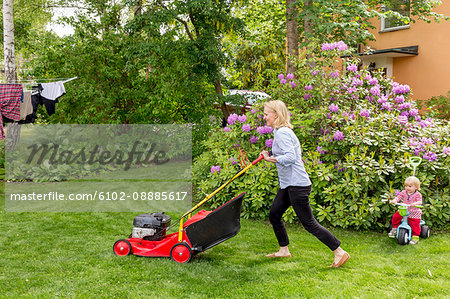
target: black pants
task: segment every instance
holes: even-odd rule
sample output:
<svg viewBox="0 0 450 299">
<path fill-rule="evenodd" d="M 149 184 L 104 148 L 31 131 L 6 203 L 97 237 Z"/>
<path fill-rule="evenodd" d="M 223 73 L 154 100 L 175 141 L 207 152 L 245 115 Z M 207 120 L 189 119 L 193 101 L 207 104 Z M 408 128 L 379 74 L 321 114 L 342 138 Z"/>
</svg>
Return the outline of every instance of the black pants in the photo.
<svg viewBox="0 0 450 299">
<path fill-rule="evenodd" d="M 286 246 L 289 244 L 289 240 L 282 217 L 285 211 L 292 205 L 295 212 L 305 229 L 316 237 L 333 251 L 339 247 L 341 243 L 332 233 L 318 223 L 314 217 L 309 202 L 309 197 L 311 190 L 311 186 L 303 187 L 291 186 L 284 189 L 279 189 L 276 195 L 270 211 L 269 218 L 274 230 L 277 239 L 280 246 Z"/>
</svg>

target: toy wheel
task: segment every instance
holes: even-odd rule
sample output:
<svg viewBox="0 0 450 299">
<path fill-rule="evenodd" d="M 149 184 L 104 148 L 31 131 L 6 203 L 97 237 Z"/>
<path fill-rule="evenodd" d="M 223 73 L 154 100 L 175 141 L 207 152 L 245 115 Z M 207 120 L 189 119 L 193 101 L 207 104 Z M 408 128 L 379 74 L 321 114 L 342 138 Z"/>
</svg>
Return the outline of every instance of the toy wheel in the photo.
<svg viewBox="0 0 450 299">
<path fill-rule="evenodd" d="M 170 257 L 176 262 L 181 263 L 185 263 L 189 262 L 192 256 L 192 251 L 187 244 L 183 243 L 176 243 L 172 248 L 170 252 Z"/>
<path fill-rule="evenodd" d="M 118 256 L 123 256 L 130 255 L 131 253 L 131 247 L 132 249 L 130 242 L 127 240 L 122 239 L 117 241 L 116 241 L 113 247 L 113 252 Z"/>
<path fill-rule="evenodd" d="M 398 243 L 401 245 L 407 245 L 409 242 L 409 234 L 407 229 L 401 228 L 398 232 Z"/>
<path fill-rule="evenodd" d="M 429 237 L 430 233 L 430 230 L 428 226 L 427 225 L 423 225 L 421 228 L 420 237 L 421 238 L 425 239 Z"/>
</svg>

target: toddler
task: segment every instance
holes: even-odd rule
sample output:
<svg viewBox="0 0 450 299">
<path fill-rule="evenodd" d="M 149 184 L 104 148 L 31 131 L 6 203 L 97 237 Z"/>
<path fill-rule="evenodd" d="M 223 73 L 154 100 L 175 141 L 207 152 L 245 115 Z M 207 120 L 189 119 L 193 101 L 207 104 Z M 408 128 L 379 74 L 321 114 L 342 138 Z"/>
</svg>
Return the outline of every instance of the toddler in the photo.
<svg viewBox="0 0 450 299">
<path fill-rule="evenodd" d="M 398 196 L 391 201 L 391 204 L 397 203 L 401 201 L 406 204 L 411 205 L 408 209 L 409 213 L 408 218 L 408 222 L 411 228 L 412 234 L 412 239 L 409 243 L 414 245 L 418 243 L 421 230 L 420 224 L 422 212 L 420 208 L 414 207 L 417 205 L 422 205 L 422 197 L 419 192 L 420 188 L 420 181 L 414 176 L 409 176 L 405 181 L 405 190 L 399 193 Z M 400 224 L 403 217 L 397 211 L 392 218 L 392 223 L 393 227 L 390 233 L 389 232 L 389 237 L 395 238 L 397 234 L 397 229 Z"/>
</svg>

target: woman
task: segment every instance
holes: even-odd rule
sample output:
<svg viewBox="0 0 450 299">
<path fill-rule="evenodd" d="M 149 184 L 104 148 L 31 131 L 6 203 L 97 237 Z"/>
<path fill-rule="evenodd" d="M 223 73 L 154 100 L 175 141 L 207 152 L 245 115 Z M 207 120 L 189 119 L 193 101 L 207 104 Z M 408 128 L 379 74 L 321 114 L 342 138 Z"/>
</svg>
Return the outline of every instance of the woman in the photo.
<svg viewBox="0 0 450 299">
<path fill-rule="evenodd" d="M 270 258 L 285 257 L 291 257 L 288 247 L 289 243 L 289 239 L 282 218 L 284 213 L 291 204 L 305 229 L 316 237 L 334 252 L 334 263 L 329 267 L 340 267 L 350 259 L 350 255 L 340 247 L 340 241 L 329 231 L 318 223 L 314 217 L 309 202 L 309 197 L 311 190 L 311 182 L 302 162 L 301 153 L 301 149 L 299 141 L 292 129 L 289 113 L 284 103 L 279 100 L 273 100 L 264 103 L 264 119 L 268 125 L 274 129 L 274 139 L 272 147 L 273 156 L 269 156 L 268 151 L 261 151 L 265 161 L 276 163 L 280 188 L 277 193 L 274 200 L 270 211 L 269 218 L 280 247 L 279 251 L 265 256 Z"/>
</svg>

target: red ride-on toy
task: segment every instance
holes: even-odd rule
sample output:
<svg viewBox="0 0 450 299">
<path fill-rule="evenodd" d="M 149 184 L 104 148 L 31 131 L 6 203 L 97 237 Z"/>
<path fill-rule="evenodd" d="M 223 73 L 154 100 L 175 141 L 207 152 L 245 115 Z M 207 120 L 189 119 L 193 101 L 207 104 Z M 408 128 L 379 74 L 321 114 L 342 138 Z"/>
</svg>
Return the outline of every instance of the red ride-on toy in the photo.
<svg viewBox="0 0 450 299">
<path fill-rule="evenodd" d="M 191 218 L 191 214 L 195 211 L 227 185 L 232 181 L 246 172 L 251 167 L 263 159 L 262 155 L 250 164 L 241 169 L 238 173 L 220 187 L 183 215 L 174 225 L 170 226 L 171 218 L 163 213 L 153 213 L 143 214 L 136 216 L 133 223 L 134 227 L 129 238 L 116 241 L 113 247 L 114 253 L 119 256 L 123 256 L 132 254 L 137 256 L 156 257 L 169 257 L 173 260 L 179 263 L 186 263 L 190 261 L 193 256 L 229 239 L 237 234 L 240 229 L 240 217 L 242 202 L 246 192 L 242 193 L 221 206 L 212 211 L 201 210 Z M 166 231 L 178 224 L 178 232 L 166 235 Z"/>
</svg>

